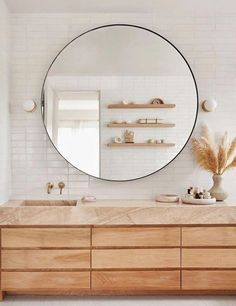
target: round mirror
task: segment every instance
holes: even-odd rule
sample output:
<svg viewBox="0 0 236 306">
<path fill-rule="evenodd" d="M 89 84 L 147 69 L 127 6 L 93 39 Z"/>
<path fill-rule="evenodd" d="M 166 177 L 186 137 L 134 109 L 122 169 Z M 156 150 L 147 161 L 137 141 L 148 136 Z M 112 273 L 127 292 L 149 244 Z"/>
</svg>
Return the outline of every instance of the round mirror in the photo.
<svg viewBox="0 0 236 306">
<path fill-rule="evenodd" d="M 193 74 L 186 60 L 173 44 L 155 32 L 138 26 L 118 24 L 99 27 L 86 32 L 67 44 L 55 58 L 46 75 L 42 91 L 42 116 L 49 137 L 60 154 L 72 165 L 87 174 L 102 179 L 119 181 L 134 180 L 151 174 L 161 169 L 171 162 L 182 150 L 191 136 L 196 120 L 198 109 L 198 96 L 196 84 Z"/>
</svg>

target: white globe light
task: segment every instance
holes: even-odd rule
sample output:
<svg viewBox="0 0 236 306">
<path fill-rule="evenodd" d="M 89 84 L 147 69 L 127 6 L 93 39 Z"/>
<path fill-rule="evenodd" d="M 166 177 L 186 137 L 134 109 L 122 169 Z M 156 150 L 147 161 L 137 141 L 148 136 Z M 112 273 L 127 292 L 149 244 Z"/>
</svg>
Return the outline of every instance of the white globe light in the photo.
<svg viewBox="0 0 236 306">
<path fill-rule="evenodd" d="M 203 101 L 202 106 L 203 110 L 207 112 L 213 112 L 217 107 L 217 101 L 214 99 L 211 99 Z"/>
<path fill-rule="evenodd" d="M 24 101 L 23 105 L 23 109 L 27 112 L 34 112 L 36 108 L 37 105 L 36 104 L 33 100 L 28 100 Z"/>
</svg>

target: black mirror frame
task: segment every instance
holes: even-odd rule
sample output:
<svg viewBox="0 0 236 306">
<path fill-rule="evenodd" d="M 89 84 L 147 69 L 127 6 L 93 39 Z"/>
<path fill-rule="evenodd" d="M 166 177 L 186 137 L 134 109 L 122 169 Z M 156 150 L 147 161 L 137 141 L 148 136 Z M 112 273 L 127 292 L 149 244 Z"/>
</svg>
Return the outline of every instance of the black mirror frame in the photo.
<svg viewBox="0 0 236 306">
<path fill-rule="evenodd" d="M 147 28 L 141 26 L 130 24 L 126 24 L 120 23 L 122 24 L 110 24 L 96 27 L 84 32 L 73 39 L 63 47 L 55 57 L 51 63 L 47 71 L 43 81 L 41 93 L 41 113 L 44 127 L 47 135 L 56 151 L 61 155 L 66 162 L 79 171 L 87 175 L 96 179 L 113 182 L 126 182 L 138 180 L 152 175 L 160 171 L 172 163 L 180 154 L 184 149 L 189 141 L 192 135 L 195 128 L 198 116 L 199 108 L 199 96 L 198 89 L 195 77 L 191 68 L 188 62 L 181 52 L 180 52 L 176 46 L 167 39 L 161 35 Z M 72 164 L 61 154 L 52 141 L 48 133 L 46 126 L 44 122 L 44 88 L 47 77 L 52 66 L 56 60 L 60 55 L 63 51 L 67 47 L 76 40 L 82 36 L 88 33 L 102 28 L 113 27 L 115 26 L 125 26 L 137 28 L 145 30 L 154 34 L 163 39 L 173 47 L 180 55 L 187 65 L 192 76 L 194 82 L 196 93 L 197 100 L 195 120 L 194 119 L 193 127 L 187 140 L 182 148 L 175 157 L 171 160 L 165 165 L 159 169 L 147 175 L 140 177 L 132 179 L 124 180 L 114 180 L 97 177 L 84 172 L 76 167 Z"/>
</svg>

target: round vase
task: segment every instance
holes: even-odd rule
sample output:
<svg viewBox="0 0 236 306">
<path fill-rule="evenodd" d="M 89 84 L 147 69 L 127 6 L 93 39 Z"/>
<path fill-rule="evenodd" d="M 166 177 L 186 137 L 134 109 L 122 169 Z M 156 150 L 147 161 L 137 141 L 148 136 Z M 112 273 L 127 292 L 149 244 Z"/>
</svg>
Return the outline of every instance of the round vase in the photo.
<svg viewBox="0 0 236 306">
<path fill-rule="evenodd" d="M 227 192 L 223 189 L 222 185 L 223 181 L 223 177 L 222 175 L 214 174 L 212 177 L 213 181 L 213 185 L 211 189 L 208 191 L 210 192 L 212 197 L 216 198 L 217 201 L 224 201 L 228 196 Z"/>
</svg>

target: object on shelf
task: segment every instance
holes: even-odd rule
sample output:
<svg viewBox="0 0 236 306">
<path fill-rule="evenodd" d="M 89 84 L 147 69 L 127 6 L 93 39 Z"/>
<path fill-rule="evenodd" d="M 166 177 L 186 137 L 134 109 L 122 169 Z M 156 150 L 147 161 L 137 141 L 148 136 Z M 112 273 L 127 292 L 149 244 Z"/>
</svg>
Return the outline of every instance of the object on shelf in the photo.
<svg viewBox="0 0 236 306">
<path fill-rule="evenodd" d="M 166 142 L 164 141 L 166 140 L 162 139 L 160 140 L 162 144 Z"/>
<path fill-rule="evenodd" d="M 159 202 L 174 203 L 179 201 L 179 196 L 175 194 L 161 194 L 156 197 L 156 201 Z"/>
<path fill-rule="evenodd" d="M 182 199 L 181 197 L 182 203 L 186 204 L 203 205 L 207 205 L 214 204 L 216 203 L 216 199 L 215 198 L 205 199 L 200 199 L 185 197 L 183 197 Z"/>
<path fill-rule="evenodd" d="M 151 119 L 145 118 L 147 119 L 139 119 L 137 122 L 141 124 L 151 124 L 164 123 L 163 121 L 164 119 L 157 118 Z"/>
<path fill-rule="evenodd" d="M 147 119 L 147 122 L 145 123 L 150 124 L 154 124 L 158 122 L 158 119 Z"/>
<path fill-rule="evenodd" d="M 160 148 L 171 147 L 175 147 L 175 143 L 163 143 L 165 144 L 157 143 L 146 143 L 148 142 L 142 143 L 126 143 L 124 142 L 120 143 L 116 143 L 112 142 L 114 143 L 108 143 L 107 146 L 110 147 L 142 147 L 153 147 Z"/>
<path fill-rule="evenodd" d="M 140 119 L 139 118 L 138 123 L 143 124 L 147 124 L 147 119 Z"/>
<path fill-rule="evenodd" d="M 107 124 L 107 127 L 114 127 L 112 128 L 118 127 L 122 127 L 144 128 L 170 128 L 175 127 L 175 124 L 171 123 L 157 123 L 153 124 L 147 123 L 140 123 L 136 122 L 126 121 L 126 123 L 123 123 L 123 121 L 118 123 L 113 121 L 113 122 Z"/>
<path fill-rule="evenodd" d="M 121 137 L 116 136 L 115 138 L 114 136 L 114 143 L 122 143 L 122 141 Z"/>
<path fill-rule="evenodd" d="M 155 99 L 151 100 L 150 104 L 164 104 L 164 101 L 162 99 L 158 98 L 153 98 Z"/>
<path fill-rule="evenodd" d="M 120 102 L 122 103 L 121 104 L 125 105 L 129 104 L 129 102 L 125 100 L 124 100 Z"/>
<path fill-rule="evenodd" d="M 155 140 L 153 139 L 148 139 L 147 143 L 151 143 L 154 144 L 155 142 Z"/>
<path fill-rule="evenodd" d="M 110 109 L 141 109 L 148 108 L 146 109 L 161 108 L 174 108 L 177 106 L 174 104 L 167 103 L 161 104 L 143 103 L 137 103 L 131 102 L 127 104 L 118 103 L 114 104 L 108 104 L 107 108 L 108 107 Z"/>
<path fill-rule="evenodd" d="M 161 144 L 161 140 L 158 139 L 154 142 L 157 144 Z"/>
<path fill-rule="evenodd" d="M 126 130 L 124 134 L 124 142 L 127 143 L 134 143 L 134 132 L 132 131 Z"/>
<path fill-rule="evenodd" d="M 84 196 L 81 198 L 81 202 L 85 203 L 96 202 L 96 197 L 94 196 Z"/>
<path fill-rule="evenodd" d="M 114 124 L 122 124 L 123 121 L 119 120 L 116 120 L 111 122 Z"/>
</svg>

